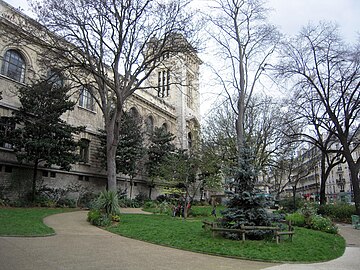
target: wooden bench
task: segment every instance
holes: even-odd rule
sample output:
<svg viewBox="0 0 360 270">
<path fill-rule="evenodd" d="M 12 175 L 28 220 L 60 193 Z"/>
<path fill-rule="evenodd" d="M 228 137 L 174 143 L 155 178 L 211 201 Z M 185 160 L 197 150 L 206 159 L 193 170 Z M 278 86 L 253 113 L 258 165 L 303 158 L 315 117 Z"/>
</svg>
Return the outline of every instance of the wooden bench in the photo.
<svg viewBox="0 0 360 270">
<path fill-rule="evenodd" d="M 274 233 L 276 240 L 277 244 L 279 244 L 282 235 L 288 235 L 291 242 L 292 240 L 292 238 L 295 233 L 293 228 L 292 225 L 291 221 L 290 221 L 283 220 L 279 222 L 285 224 L 288 226 L 287 231 L 277 231 Z"/>
<path fill-rule="evenodd" d="M 217 225 L 215 222 L 203 221 L 203 226 L 202 226 L 206 231 L 208 228 L 212 232 L 212 236 L 215 237 L 217 233 L 224 232 L 234 233 L 237 234 L 241 234 L 242 241 L 246 241 L 246 234 L 255 230 L 269 231 L 273 231 L 277 244 L 279 244 L 281 236 L 284 235 L 288 235 L 292 242 L 292 237 L 295 233 L 291 225 L 291 222 L 287 223 L 289 231 L 281 231 L 280 232 L 281 228 L 277 226 L 249 226 L 241 225 L 240 229 L 236 229 L 226 228 L 217 227 Z"/>
<path fill-rule="evenodd" d="M 209 229 L 216 227 L 216 223 L 214 222 L 212 222 L 204 220 L 203 222 L 202 220 L 203 226 L 202 224 L 202 228 L 206 230 Z"/>
</svg>

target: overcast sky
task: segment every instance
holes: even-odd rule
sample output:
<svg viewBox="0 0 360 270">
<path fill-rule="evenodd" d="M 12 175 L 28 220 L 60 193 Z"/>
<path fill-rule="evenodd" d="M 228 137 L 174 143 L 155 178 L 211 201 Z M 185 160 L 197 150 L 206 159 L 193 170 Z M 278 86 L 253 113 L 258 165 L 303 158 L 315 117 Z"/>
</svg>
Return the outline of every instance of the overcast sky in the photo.
<svg viewBox="0 0 360 270">
<path fill-rule="evenodd" d="M 360 31 L 360 0 L 268 0 L 268 7 L 273 9 L 269 19 L 273 24 L 278 25 L 281 31 L 286 34 L 291 35 L 298 33 L 300 28 L 310 22 L 316 23 L 321 20 L 334 21 L 338 23 L 344 38 L 349 42 L 354 42 L 357 38 L 358 34 Z M 26 0 L 4 0 L 15 7 L 21 7 L 26 12 L 28 8 Z M 210 0 L 197 0 L 200 2 L 206 2 Z"/>
<path fill-rule="evenodd" d="M 353 43 L 358 40 L 360 31 L 360 0 L 268 0 L 267 6 L 272 9 L 269 18 L 270 23 L 277 25 L 282 33 L 292 36 L 297 34 L 301 28 L 311 22 L 316 24 L 320 21 L 330 21 L 335 22 L 339 25 L 342 36 L 347 43 Z M 203 114 L 207 111 L 213 101 L 214 95 L 207 93 L 206 89 L 210 89 L 214 88 L 201 84 L 200 88 L 202 99 L 202 106 L 201 110 Z M 28 9 L 27 0 L 4 0 L 16 8 L 20 7 L 27 13 Z M 200 5 L 206 5 L 210 0 L 195 0 Z M 201 74 L 203 78 L 209 76 L 204 69 Z M 206 63 L 207 53 L 200 55 Z M 204 81 L 209 81 L 209 77 Z M 215 96 L 217 95 L 215 91 Z"/>
</svg>

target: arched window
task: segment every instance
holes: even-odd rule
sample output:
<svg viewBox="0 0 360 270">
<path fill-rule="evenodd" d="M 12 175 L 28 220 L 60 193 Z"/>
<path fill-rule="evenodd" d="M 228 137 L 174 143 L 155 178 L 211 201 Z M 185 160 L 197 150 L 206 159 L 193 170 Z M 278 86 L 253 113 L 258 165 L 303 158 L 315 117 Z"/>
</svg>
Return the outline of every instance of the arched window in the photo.
<svg viewBox="0 0 360 270">
<path fill-rule="evenodd" d="M 94 101 L 91 93 L 89 89 L 85 87 L 84 86 L 81 90 L 79 100 L 79 106 L 86 109 L 94 111 Z"/>
<path fill-rule="evenodd" d="M 139 117 L 139 115 L 138 110 L 134 107 L 132 107 L 129 111 L 129 115 L 135 118 Z"/>
<path fill-rule="evenodd" d="M 24 82 L 25 78 L 25 67 L 26 67 L 24 58 L 23 57 L 18 51 L 12 49 L 8 50 L 7 50 L 4 56 L 1 69 L 1 74 L 2 74 L 10 78 L 19 82 Z"/>
<path fill-rule="evenodd" d="M 191 132 L 189 132 L 188 135 L 188 149 L 191 149 L 193 144 L 193 141 Z"/>
<path fill-rule="evenodd" d="M 79 142 L 80 150 L 80 158 L 81 162 L 88 163 L 89 163 L 90 157 L 90 141 L 87 139 L 82 139 L 84 138 L 80 139 L 80 144 Z"/>
<path fill-rule="evenodd" d="M 168 132 L 168 127 L 167 123 L 163 123 L 162 128 L 165 132 Z"/>
<path fill-rule="evenodd" d="M 154 128 L 154 121 L 152 116 L 149 116 L 146 120 L 145 122 L 146 130 L 147 133 L 152 133 Z"/>
</svg>

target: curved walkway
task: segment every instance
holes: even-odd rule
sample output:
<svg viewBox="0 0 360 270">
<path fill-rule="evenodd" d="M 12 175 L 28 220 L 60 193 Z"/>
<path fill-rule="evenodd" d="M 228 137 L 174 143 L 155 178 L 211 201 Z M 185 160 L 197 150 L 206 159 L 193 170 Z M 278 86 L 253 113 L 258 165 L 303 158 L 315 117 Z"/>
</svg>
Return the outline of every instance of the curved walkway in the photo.
<svg viewBox="0 0 360 270">
<path fill-rule="evenodd" d="M 339 233 L 345 238 L 346 242 L 346 246 L 345 253 L 341 257 L 334 260 L 322 263 L 306 264 L 284 264 L 268 268 L 267 270 L 315 270 L 356 270 L 360 269 L 360 230 L 355 230 L 351 225 L 347 224 L 338 224 L 339 229 Z"/>
<path fill-rule="evenodd" d="M 354 270 L 360 268 L 360 230 L 355 230 L 349 225 L 339 225 L 341 233 L 347 241 L 347 247 L 344 255 L 336 260 L 322 263 L 310 264 L 276 264 L 233 259 L 188 252 L 156 245 L 115 235 L 91 225 L 86 220 L 86 211 L 63 213 L 47 217 L 44 222 L 56 231 L 56 235 L 49 237 L 0 237 L 0 270 L 55 270 L 112 269 L 133 270 L 137 269 L 176 270 L 213 270 L 233 269 L 240 270 L 264 269 L 273 270 L 286 270 L 290 269 L 299 270 L 333 270 Z M 122 213 L 145 213 L 138 209 L 123 209 Z"/>
<path fill-rule="evenodd" d="M 59 270 L 110 269 L 133 270 L 143 269 L 150 270 L 186 270 L 217 270 L 230 269 L 243 270 L 262 269 L 275 265 L 275 264 L 242 260 L 199 254 L 160 246 L 119 236 L 90 225 L 86 220 L 86 211 L 63 213 L 47 217 L 44 222 L 56 231 L 56 235 L 49 237 L 25 238 L 19 237 L 0 237 L 0 270 Z"/>
</svg>

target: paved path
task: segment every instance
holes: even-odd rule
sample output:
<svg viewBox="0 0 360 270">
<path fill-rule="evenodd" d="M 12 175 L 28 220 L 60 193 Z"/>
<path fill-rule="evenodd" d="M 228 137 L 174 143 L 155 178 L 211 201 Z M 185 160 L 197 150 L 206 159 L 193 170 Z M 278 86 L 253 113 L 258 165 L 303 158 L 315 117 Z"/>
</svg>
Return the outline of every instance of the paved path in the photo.
<svg viewBox="0 0 360 270">
<path fill-rule="evenodd" d="M 56 235 L 49 237 L 28 238 L 14 237 L 0 237 L 0 270 L 60 270 L 109 269 L 133 270 L 137 269 L 176 270 L 221 270 L 230 269 L 243 270 L 262 269 L 276 265 L 270 263 L 256 262 L 205 255 L 164 247 L 126 238 L 113 234 L 90 225 L 86 221 L 86 211 L 53 215 L 46 218 L 45 223 L 56 231 Z"/>
<path fill-rule="evenodd" d="M 339 233 L 345 238 L 347 246 L 345 252 L 343 256 L 337 259 L 330 261 L 322 263 L 308 264 L 284 264 L 267 268 L 267 270 L 329 270 L 360 270 L 360 230 L 355 230 L 351 225 L 345 224 L 338 224 L 339 228 Z"/>
<path fill-rule="evenodd" d="M 0 270 L 45 270 L 110 269 L 133 270 L 137 269 L 182 270 L 221 270 L 225 269 L 248 270 L 257 269 L 280 270 L 360 270 L 360 230 L 355 230 L 349 225 L 340 225 L 340 232 L 347 241 L 347 247 L 344 256 L 335 260 L 323 263 L 311 264 L 275 264 L 234 259 L 206 255 L 173 249 L 126 238 L 113 234 L 90 225 L 86 221 L 86 211 L 59 214 L 47 217 L 44 222 L 56 231 L 56 235 L 49 237 L 28 238 L 18 237 L 0 237 Z M 123 209 L 122 212 L 145 213 L 138 209 Z"/>
</svg>

